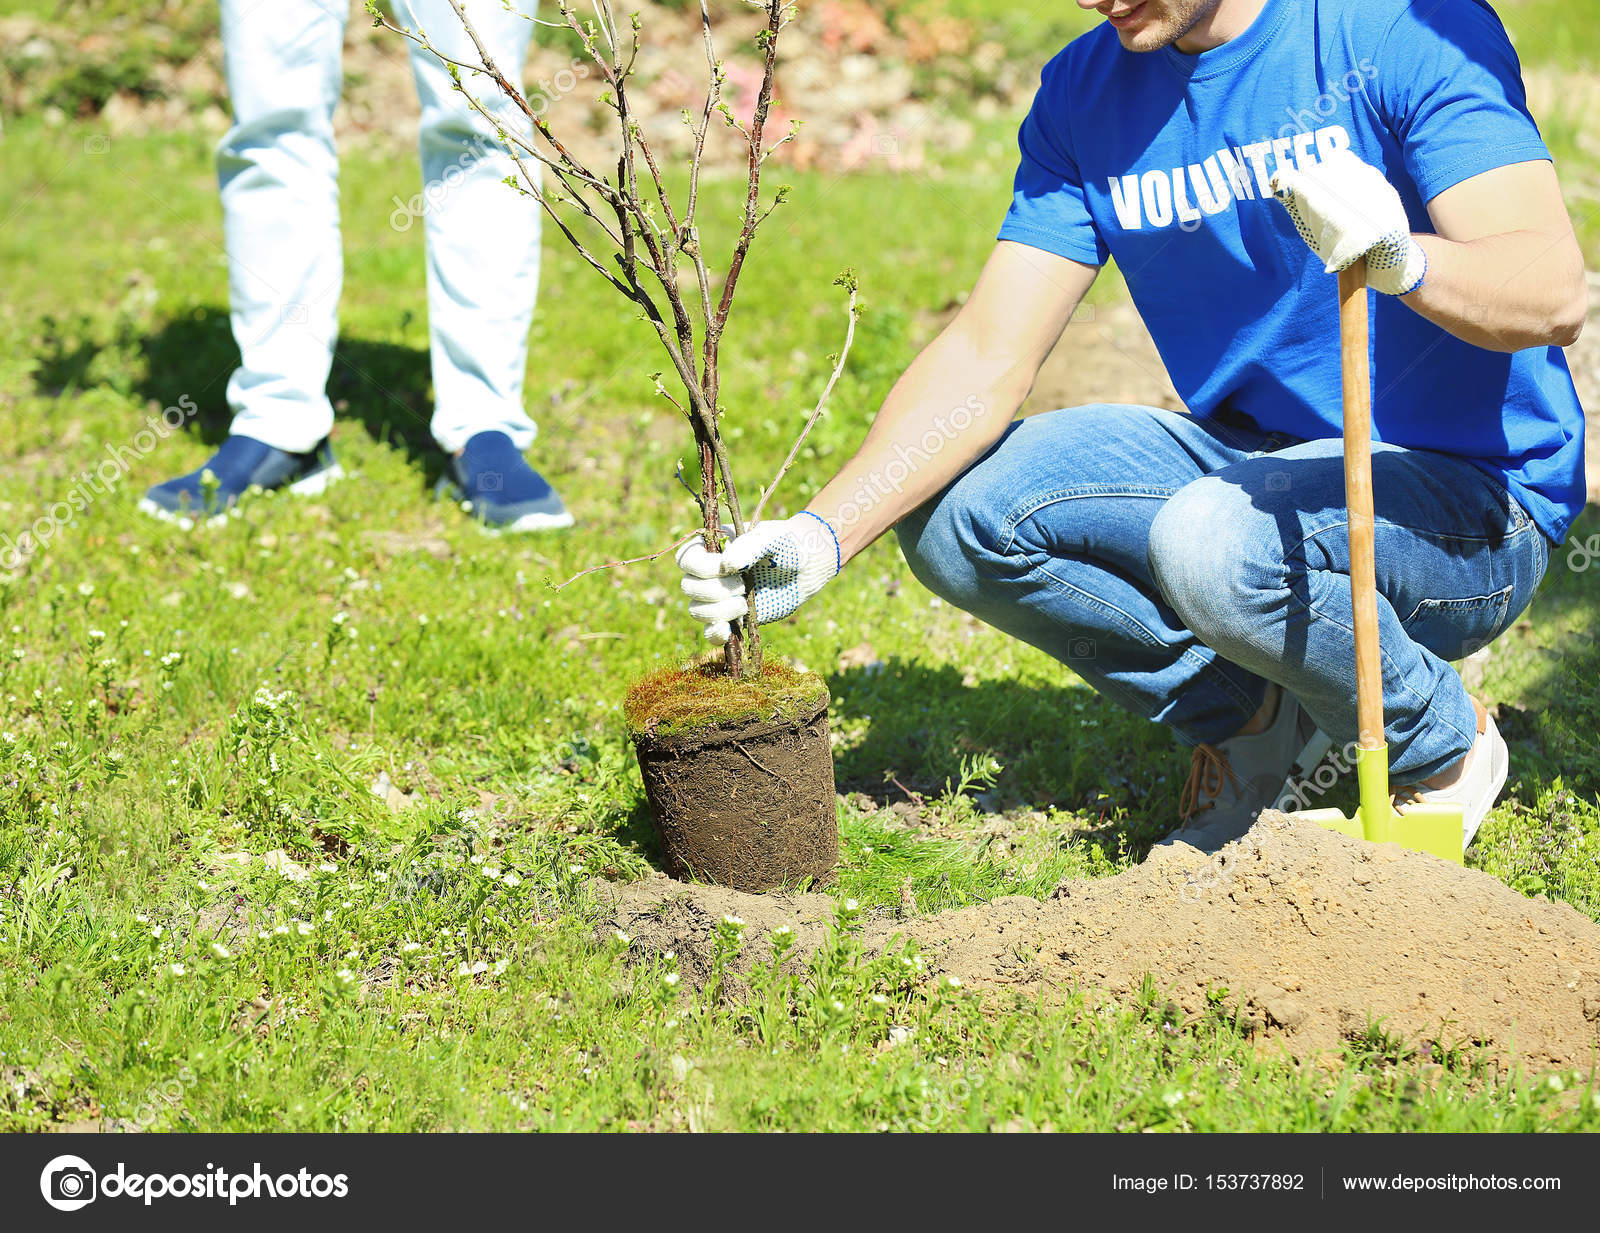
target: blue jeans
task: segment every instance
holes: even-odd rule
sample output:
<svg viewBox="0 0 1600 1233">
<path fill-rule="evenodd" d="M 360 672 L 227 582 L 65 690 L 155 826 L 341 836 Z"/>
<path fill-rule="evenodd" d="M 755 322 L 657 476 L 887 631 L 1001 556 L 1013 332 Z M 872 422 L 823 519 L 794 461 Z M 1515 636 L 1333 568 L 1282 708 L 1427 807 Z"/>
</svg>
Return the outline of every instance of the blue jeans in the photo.
<svg viewBox="0 0 1600 1233">
<path fill-rule="evenodd" d="M 1147 407 L 1095 405 L 1024 418 L 949 488 L 898 524 L 899 541 L 914 574 L 937 595 L 1064 662 L 1097 689 L 1132 712 L 1169 725 L 1188 743 L 1218 743 L 1237 733 L 1263 703 L 1269 680 L 1295 696 L 1321 729 L 1341 744 L 1356 738 L 1357 710 L 1341 440 L 1306 441 L 1263 432 L 1245 417 L 1197 418 Z M 1507 629 L 1529 604 L 1546 567 L 1551 544 L 1507 491 L 1478 468 L 1450 455 L 1373 444 L 1379 615 L 1387 738 L 1395 783 L 1413 783 L 1445 770 L 1472 748 L 1477 724 L 1471 700 L 1450 662 L 1481 648 Z"/>
</svg>

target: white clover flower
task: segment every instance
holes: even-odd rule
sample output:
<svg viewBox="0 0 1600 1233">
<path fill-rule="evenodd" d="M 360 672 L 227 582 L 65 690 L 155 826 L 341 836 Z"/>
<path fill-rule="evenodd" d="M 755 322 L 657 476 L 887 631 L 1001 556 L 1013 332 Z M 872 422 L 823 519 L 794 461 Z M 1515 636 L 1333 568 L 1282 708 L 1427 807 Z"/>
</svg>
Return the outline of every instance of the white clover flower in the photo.
<svg viewBox="0 0 1600 1233">
<path fill-rule="evenodd" d="M 384 870 L 379 870 L 374 872 L 373 876 L 375 881 L 382 883 L 386 883 L 390 876 L 388 872 Z"/>
<path fill-rule="evenodd" d="M 337 970 L 336 975 L 337 979 L 342 983 L 347 984 L 353 983 L 356 979 L 354 973 L 347 967 L 342 967 Z"/>
<path fill-rule="evenodd" d="M 953 975 L 946 978 L 946 985 L 951 989 L 957 989 L 961 988 L 963 983 L 959 977 Z"/>
<path fill-rule="evenodd" d="M 831 1004 L 835 1013 L 843 1013 L 846 1008 L 844 1003 L 840 1000 L 834 999 Z"/>
<path fill-rule="evenodd" d="M 422 945 L 414 941 L 407 941 L 400 947 L 401 953 L 410 954 L 422 949 Z"/>
<path fill-rule="evenodd" d="M 314 925 L 306 921 L 297 922 L 296 928 L 299 935 L 303 937 L 311 935 L 314 931 Z"/>
<path fill-rule="evenodd" d="M 522 880 L 515 872 L 507 872 L 502 879 L 504 885 L 513 888 L 521 884 Z"/>
<path fill-rule="evenodd" d="M 739 929 L 743 928 L 745 924 L 744 920 L 737 916 L 732 914 L 725 914 L 722 918 L 722 923 L 731 928 Z"/>
<path fill-rule="evenodd" d="M 334 912 L 330 909 L 326 909 L 323 915 L 324 922 L 331 922 L 334 918 Z M 305 931 L 309 933 L 309 929 Z"/>
<path fill-rule="evenodd" d="M 258 930 L 256 937 L 260 940 L 268 940 L 272 934 L 265 930 Z"/>
<path fill-rule="evenodd" d="M 164 931 L 164 927 L 160 925 L 154 925 L 151 930 L 151 934 L 152 938 L 160 938 Z"/>
<path fill-rule="evenodd" d="M 779 926 L 772 930 L 772 936 L 776 938 L 786 938 L 793 935 L 793 930 L 791 926 L 785 924 Z"/>
<path fill-rule="evenodd" d="M 883 993 L 874 993 L 870 999 L 873 1005 L 880 1007 L 887 1005 L 888 999 Z"/>
<path fill-rule="evenodd" d="M 632 940 L 631 936 L 619 929 L 614 931 L 613 936 L 613 940 L 621 946 L 625 948 L 630 945 Z"/>
<path fill-rule="evenodd" d="M 476 865 L 481 865 L 485 858 L 480 854 L 474 853 L 469 859 L 471 864 Z"/>
<path fill-rule="evenodd" d="M 852 898 L 844 901 L 843 908 L 846 913 L 853 913 L 859 911 L 860 905 L 856 899 Z"/>
<path fill-rule="evenodd" d="M 425 627 L 430 623 L 430 619 L 427 614 L 418 614 L 417 619 L 419 626 Z"/>
<path fill-rule="evenodd" d="M 669 988 L 676 986 L 679 982 L 680 978 L 678 972 L 666 972 L 661 978 L 663 984 Z"/>
<path fill-rule="evenodd" d="M 329 862 L 323 862 L 318 865 L 318 870 L 323 873 L 333 873 L 337 872 L 337 866 Z"/>
<path fill-rule="evenodd" d="M 476 975 L 484 973 L 489 970 L 489 965 L 485 962 L 480 960 L 473 963 L 470 969 L 471 974 Z"/>
<path fill-rule="evenodd" d="M 77 591 L 79 595 L 86 598 L 92 596 L 95 592 L 95 588 L 94 584 L 87 582 L 78 584 Z"/>
<path fill-rule="evenodd" d="M 214 956 L 220 959 L 227 959 L 231 957 L 231 953 L 227 947 L 220 943 L 213 941 L 211 945 L 211 950 Z"/>
<path fill-rule="evenodd" d="M 576 863 L 569 866 L 569 871 L 571 875 L 578 876 L 584 873 L 585 869 L 584 865 L 580 863 Z"/>
<path fill-rule="evenodd" d="M 184 964 L 180 963 L 174 963 L 169 966 L 169 970 L 174 976 L 181 977 L 185 975 L 187 970 Z"/>
<path fill-rule="evenodd" d="M 348 613 L 344 611 L 338 611 L 331 618 L 331 623 L 335 626 L 343 626 L 348 620 Z"/>
<path fill-rule="evenodd" d="M 92 628 L 87 631 L 87 638 L 92 642 L 96 642 L 103 641 L 107 636 L 105 631 L 96 628 Z"/>
<path fill-rule="evenodd" d="M 273 933 L 281 935 L 287 935 L 290 931 L 288 924 L 280 924 L 274 927 Z M 309 928 L 305 931 L 309 932 Z"/>
<path fill-rule="evenodd" d="M 482 870 L 483 876 L 493 880 L 498 880 L 501 875 L 501 870 L 495 866 L 485 865 Z"/>
</svg>

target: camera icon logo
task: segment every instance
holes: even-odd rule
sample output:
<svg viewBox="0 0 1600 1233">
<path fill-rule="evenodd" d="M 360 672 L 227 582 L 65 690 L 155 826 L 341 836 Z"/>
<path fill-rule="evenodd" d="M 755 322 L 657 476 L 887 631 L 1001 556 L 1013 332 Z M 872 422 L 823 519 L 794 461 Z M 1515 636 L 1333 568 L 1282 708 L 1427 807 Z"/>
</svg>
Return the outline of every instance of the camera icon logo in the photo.
<svg viewBox="0 0 1600 1233">
<path fill-rule="evenodd" d="M 41 1173 L 41 1193 L 47 1204 L 56 1210 L 71 1211 L 80 1209 L 95 1201 L 97 1194 L 97 1173 L 87 1161 L 75 1155 L 60 1155 L 49 1161 Z"/>
<path fill-rule="evenodd" d="M 487 471 L 479 474 L 477 478 L 477 487 L 484 492 L 499 492 L 503 490 L 503 474 L 498 472 Z"/>
<path fill-rule="evenodd" d="M 1097 644 L 1095 640 L 1087 637 L 1076 637 L 1071 640 L 1068 649 L 1068 661 L 1074 661 L 1091 660 L 1097 657 Z"/>
<path fill-rule="evenodd" d="M 1265 478 L 1265 489 L 1269 492 L 1288 492 L 1291 487 L 1291 478 L 1288 472 L 1276 471 L 1268 474 Z"/>
</svg>

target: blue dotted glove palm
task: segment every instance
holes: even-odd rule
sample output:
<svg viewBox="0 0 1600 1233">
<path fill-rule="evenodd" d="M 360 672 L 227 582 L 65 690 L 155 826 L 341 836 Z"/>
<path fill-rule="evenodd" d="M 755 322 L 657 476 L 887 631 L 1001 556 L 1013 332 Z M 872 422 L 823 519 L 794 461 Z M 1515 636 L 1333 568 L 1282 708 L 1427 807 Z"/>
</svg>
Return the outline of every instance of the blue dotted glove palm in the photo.
<svg viewBox="0 0 1600 1233">
<path fill-rule="evenodd" d="M 720 645 L 730 638 L 730 622 L 748 615 L 753 603 L 757 620 L 762 623 L 787 617 L 839 572 L 841 561 L 838 541 L 827 521 L 807 512 L 789 519 L 761 522 L 729 543 L 722 553 L 707 552 L 699 536 L 679 550 L 675 558 L 684 575 L 681 588 L 691 601 L 687 607 L 692 618 L 703 623 L 706 639 Z M 748 572 L 754 587 L 747 589 L 744 574 Z"/>
</svg>

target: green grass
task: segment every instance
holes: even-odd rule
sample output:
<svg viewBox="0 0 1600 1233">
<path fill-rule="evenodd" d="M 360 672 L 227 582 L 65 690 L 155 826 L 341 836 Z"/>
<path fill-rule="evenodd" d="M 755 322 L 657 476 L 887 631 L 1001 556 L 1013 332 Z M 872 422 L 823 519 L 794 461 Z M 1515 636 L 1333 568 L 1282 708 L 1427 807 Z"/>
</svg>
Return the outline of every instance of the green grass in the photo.
<svg viewBox="0 0 1600 1233">
<path fill-rule="evenodd" d="M 1118 1010 L 980 1002 L 858 953 L 849 916 L 801 986 L 767 973 L 743 1007 L 689 992 L 593 937 L 589 876 L 637 877 L 655 857 L 621 706 L 630 682 L 699 651 L 665 561 L 546 588 L 596 561 L 652 552 L 692 526 L 694 507 L 672 476 L 687 434 L 654 408 L 648 374 L 662 367 L 647 331 L 552 240 L 530 361 L 530 402 L 543 430 L 534 455 L 582 519 L 581 533 L 532 539 L 492 539 L 428 495 L 442 462 L 431 448 L 420 230 L 390 231 L 391 197 L 416 191 L 409 162 L 352 156 L 344 163 L 347 284 L 332 389 L 343 416 L 336 443 L 352 477 L 315 503 L 262 497 L 223 527 L 184 534 L 135 512 L 142 486 L 198 464 L 225 427 L 224 384 L 235 360 L 208 143 L 198 135 L 97 141 L 98 128 L 8 121 L 0 196 L 0 530 L 15 538 L 160 408 L 194 400 L 198 426 L 161 441 L 0 588 L 0 1129 L 94 1122 L 179 1129 L 714 1128 L 1522 1129 L 1600 1127 L 1600 1110 L 1583 1078 L 1491 1077 L 1471 1057 L 1420 1057 L 1375 1025 L 1336 1067 L 1298 1069 L 1260 1057 L 1222 1005 L 1198 1024 L 1179 1025 L 1154 991 Z M 824 675 L 835 702 L 844 900 L 939 909 L 1115 872 L 1167 829 L 1186 761 L 1159 730 L 1125 717 L 1055 663 L 929 599 L 885 541 L 795 620 L 770 627 L 768 647 Z M 856 266 L 868 305 L 847 380 L 776 505 L 793 509 L 844 455 L 941 310 L 971 283 L 1008 198 L 1011 116 L 936 177 L 802 175 L 752 263 L 729 336 L 724 402 L 749 484 L 771 475 L 826 375 L 844 317 L 832 275 Z M 1600 918 L 1599 569 L 1575 570 L 1563 551 L 1528 619 L 1495 648 L 1484 687 L 1512 742 L 1513 782 L 1471 858 L 1492 875 Z M 917 794 L 934 825 L 908 828 L 880 805 Z M 710 210 L 733 217 L 730 185 L 712 184 Z"/>
</svg>

